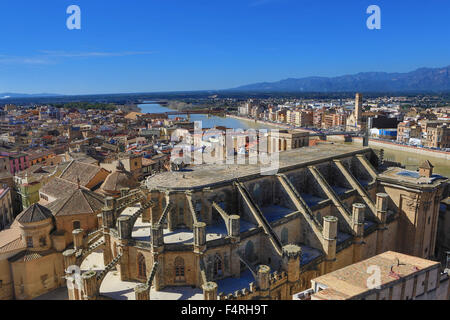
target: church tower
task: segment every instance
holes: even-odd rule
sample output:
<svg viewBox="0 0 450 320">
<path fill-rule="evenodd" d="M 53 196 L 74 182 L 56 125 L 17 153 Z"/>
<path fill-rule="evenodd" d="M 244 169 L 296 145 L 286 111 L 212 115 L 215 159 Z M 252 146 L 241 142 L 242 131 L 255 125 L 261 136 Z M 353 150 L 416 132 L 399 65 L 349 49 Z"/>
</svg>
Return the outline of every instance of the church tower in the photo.
<svg viewBox="0 0 450 320">
<path fill-rule="evenodd" d="M 363 109 L 362 111 L 363 103 L 363 95 L 360 93 L 356 93 L 355 104 L 355 112 L 356 124 L 359 125 L 361 124 Z"/>
</svg>

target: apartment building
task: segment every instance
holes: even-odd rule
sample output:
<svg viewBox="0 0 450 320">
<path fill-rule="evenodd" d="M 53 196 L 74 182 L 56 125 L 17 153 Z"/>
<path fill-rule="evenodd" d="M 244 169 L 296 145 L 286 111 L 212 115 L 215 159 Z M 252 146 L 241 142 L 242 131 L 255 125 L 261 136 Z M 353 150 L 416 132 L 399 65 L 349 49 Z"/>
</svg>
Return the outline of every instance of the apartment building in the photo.
<svg viewBox="0 0 450 320">
<path fill-rule="evenodd" d="M 422 137 L 422 129 L 420 125 L 419 125 L 414 121 L 405 121 L 400 123 L 399 122 L 397 129 L 397 142 L 404 143 L 409 143 L 411 139 L 421 139 Z"/>
<path fill-rule="evenodd" d="M 426 134 L 426 137 L 423 142 L 424 146 L 431 148 L 437 148 L 441 149 L 450 148 L 450 128 L 449 124 L 445 123 L 443 124 L 439 124 L 435 126 L 428 126 Z"/>
<path fill-rule="evenodd" d="M 4 229 L 13 221 L 14 217 L 12 205 L 12 201 L 11 190 L 8 186 L 3 186 L 0 190 L 0 231 Z"/>
</svg>

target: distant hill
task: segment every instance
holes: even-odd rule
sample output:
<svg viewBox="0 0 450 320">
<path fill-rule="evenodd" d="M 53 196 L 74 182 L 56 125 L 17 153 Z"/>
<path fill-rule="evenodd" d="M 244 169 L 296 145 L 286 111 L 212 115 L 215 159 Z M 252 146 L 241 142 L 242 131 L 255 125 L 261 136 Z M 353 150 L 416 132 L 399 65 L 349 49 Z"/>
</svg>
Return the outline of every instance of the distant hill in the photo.
<svg viewBox="0 0 450 320">
<path fill-rule="evenodd" d="M 47 97 L 60 96 L 62 95 L 46 93 L 36 94 L 31 94 L 13 93 L 0 93 L 0 99 L 6 100 L 5 99 L 25 98 L 42 97 Z"/>
<path fill-rule="evenodd" d="M 336 77 L 321 77 L 291 78 L 275 82 L 266 82 L 247 85 L 232 89 L 228 91 L 246 91 L 269 92 L 352 92 L 356 91 L 367 92 L 450 92 L 450 66 L 440 68 L 421 68 L 411 72 L 405 73 L 370 72 L 360 73 L 353 75 L 347 75 Z"/>
</svg>

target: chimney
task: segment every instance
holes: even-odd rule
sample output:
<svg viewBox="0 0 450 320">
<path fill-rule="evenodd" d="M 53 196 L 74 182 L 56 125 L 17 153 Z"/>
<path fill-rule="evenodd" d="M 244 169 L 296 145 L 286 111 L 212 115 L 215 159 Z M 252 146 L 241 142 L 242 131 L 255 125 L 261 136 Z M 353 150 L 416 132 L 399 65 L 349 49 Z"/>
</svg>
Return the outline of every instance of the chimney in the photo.
<svg viewBox="0 0 450 320">
<path fill-rule="evenodd" d="M 419 168 L 419 173 L 421 177 L 423 177 L 430 178 L 433 174 L 433 170 L 434 166 L 432 165 L 430 161 L 426 160 Z"/>
</svg>

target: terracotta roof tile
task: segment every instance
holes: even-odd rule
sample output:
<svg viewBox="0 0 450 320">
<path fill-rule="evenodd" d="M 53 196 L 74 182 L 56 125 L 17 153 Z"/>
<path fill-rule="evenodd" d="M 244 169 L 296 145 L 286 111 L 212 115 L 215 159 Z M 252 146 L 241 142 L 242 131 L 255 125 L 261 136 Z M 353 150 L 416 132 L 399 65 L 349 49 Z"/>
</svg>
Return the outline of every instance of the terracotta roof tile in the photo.
<svg viewBox="0 0 450 320">
<path fill-rule="evenodd" d="M 104 201 L 103 197 L 96 193 L 82 189 L 76 189 L 68 196 L 59 199 L 47 205 L 47 208 L 51 211 L 54 216 L 64 216 L 82 214 L 92 214 L 97 212 L 101 210 L 104 205 Z"/>
<path fill-rule="evenodd" d="M 78 179 L 80 180 L 80 184 L 83 186 L 89 185 L 88 184 L 100 171 L 105 170 L 98 166 L 78 161 L 74 161 L 61 173 L 60 178 L 64 179 L 78 185 Z"/>
<path fill-rule="evenodd" d="M 50 181 L 44 186 L 40 189 L 40 193 L 42 193 L 57 199 L 60 198 L 65 197 L 69 195 L 75 190 L 78 188 L 77 184 L 72 183 L 66 180 L 56 177 Z"/>
<path fill-rule="evenodd" d="M 34 260 L 39 259 L 48 255 L 55 253 L 56 251 L 52 249 L 53 250 L 41 251 L 43 252 L 38 252 L 27 250 L 25 250 L 19 253 L 8 259 L 11 262 L 26 262 Z"/>
<path fill-rule="evenodd" d="M 26 247 L 24 242 L 22 241 L 20 231 L 17 226 L 18 225 L 14 225 L 9 229 L 7 229 L 0 232 L 0 253 L 5 253 L 13 251 L 24 248 Z"/>
<path fill-rule="evenodd" d="M 16 217 L 16 220 L 21 223 L 32 223 L 42 221 L 53 217 L 51 211 L 47 208 L 37 203 L 26 209 Z"/>
</svg>

